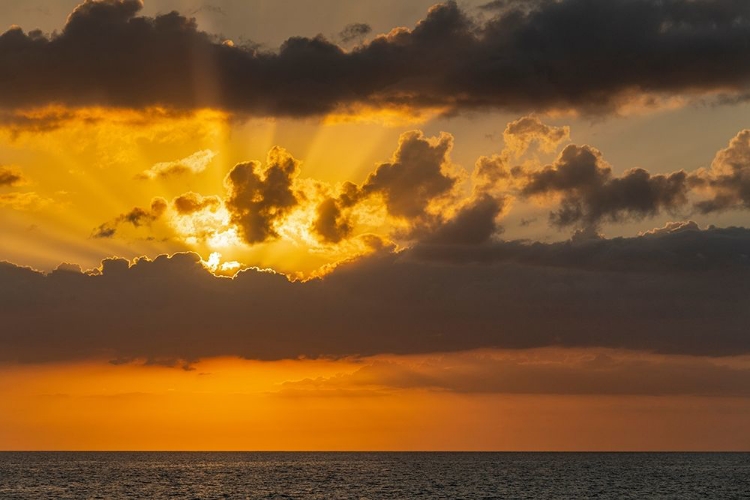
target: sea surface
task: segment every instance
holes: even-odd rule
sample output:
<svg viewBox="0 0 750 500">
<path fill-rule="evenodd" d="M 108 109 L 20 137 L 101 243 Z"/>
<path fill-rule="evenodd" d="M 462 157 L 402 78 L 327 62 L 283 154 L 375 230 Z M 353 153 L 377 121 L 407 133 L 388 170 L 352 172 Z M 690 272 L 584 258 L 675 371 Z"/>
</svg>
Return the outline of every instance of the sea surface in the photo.
<svg viewBox="0 0 750 500">
<path fill-rule="evenodd" d="M 677 499 L 731 499 L 750 498 L 750 453 L 258 453 L 194 453 L 0 452 L 0 499 L 156 499 L 160 498 L 197 499 L 411 499 L 415 498 L 466 499 L 510 498 L 517 499 L 575 498 L 628 499 L 664 498 Z"/>
</svg>

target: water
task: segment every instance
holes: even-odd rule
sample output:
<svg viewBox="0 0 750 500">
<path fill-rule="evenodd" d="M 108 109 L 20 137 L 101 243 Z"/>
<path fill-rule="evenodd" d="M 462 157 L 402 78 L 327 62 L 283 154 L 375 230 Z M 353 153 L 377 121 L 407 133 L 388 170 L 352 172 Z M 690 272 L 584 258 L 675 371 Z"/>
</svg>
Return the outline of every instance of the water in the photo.
<svg viewBox="0 0 750 500">
<path fill-rule="evenodd" d="M 0 452 L 0 499 L 129 499 L 133 498 L 240 499 L 410 499 L 417 498 L 462 499 L 515 498 L 521 499 L 608 498 L 626 499 L 663 498 L 685 499 L 700 498 L 750 498 L 750 453 L 170 453 L 36 453 Z"/>
</svg>

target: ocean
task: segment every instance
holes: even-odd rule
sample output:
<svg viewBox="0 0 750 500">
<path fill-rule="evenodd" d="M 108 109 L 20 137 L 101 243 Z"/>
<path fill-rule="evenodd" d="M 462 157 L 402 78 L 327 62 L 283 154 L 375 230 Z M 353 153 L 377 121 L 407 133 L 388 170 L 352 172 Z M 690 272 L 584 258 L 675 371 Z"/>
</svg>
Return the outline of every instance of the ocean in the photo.
<svg viewBox="0 0 750 500">
<path fill-rule="evenodd" d="M 562 499 L 585 498 L 614 499 L 729 499 L 750 498 L 750 453 L 359 453 L 253 452 L 239 453 L 165 452 L 4 452 L 0 454 L 0 499 L 157 499 L 162 498 L 195 499 L 487 499 Z"/>
</svg>

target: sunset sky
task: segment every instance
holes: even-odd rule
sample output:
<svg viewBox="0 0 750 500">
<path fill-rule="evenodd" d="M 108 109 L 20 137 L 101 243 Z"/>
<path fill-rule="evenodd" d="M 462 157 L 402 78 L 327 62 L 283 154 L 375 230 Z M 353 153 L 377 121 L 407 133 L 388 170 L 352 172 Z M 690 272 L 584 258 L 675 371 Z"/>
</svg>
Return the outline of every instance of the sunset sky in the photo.
<svg viewBox="0 0 750 500">
<path fill-rule="evenodd" d="M 471 0 L 437 3 L 433 0 L 4 0 L 0 5 L 0 450 L 750 450 L 750 44 L 750 3 L 745 0 Z"/>
</svg>

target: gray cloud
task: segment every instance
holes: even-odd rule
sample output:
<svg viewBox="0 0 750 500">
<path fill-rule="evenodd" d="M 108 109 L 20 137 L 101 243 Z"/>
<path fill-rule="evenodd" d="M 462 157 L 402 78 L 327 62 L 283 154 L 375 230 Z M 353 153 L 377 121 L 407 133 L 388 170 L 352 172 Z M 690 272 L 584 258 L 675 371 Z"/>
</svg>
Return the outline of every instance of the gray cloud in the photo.
<svg viewBox="0 0 750 500">
<path fill-rule="evenodd" d="M 636 168 L 627 171 L 619 177 L 615 177 L 599 151 L 591 147 L 570 145 L 563 150 L 554 163 L 539 170 L 526 173 L 525 184 L 520 192 L 525 196 L 559 195 L 561 199 L 559 209 L 549 216 L 554 225 L 565 226 L 580 224 L 587 226 L 595 226 L 604 221 L 616 222 L 625 219 L 639 219 L 657 214 L 663 210 L 674 211 L 688 203 L 687 195 L 689 190 L 688 174 L 684 170 L 668 174 L 651 174 L 644 169 Z"/>
<path fill-rule="evenodd" d="M 338 35 L 340 40 L 344 43 L 348 43 L 354 41 L 361 41 L 366 36 L 371 33 L 372 29 L 367 23 L 353 23 L 344 27 L 344 28 Z"/>
<path fill-rule="evenodd" d="M 482 245 L 424 244 L 398 254 L 386 249 L 358 261 L 342 264 L 324 278 L 292 283 L 283 275 L 253 270 L 242 271 L 233 279 L 215 277 L 205 270 L 194 253 L 138 261 L 130 267 L 125 260 L 106 260 L 97 276 L 60 271 L 47 275 L 7 263 L 0 265 L 0 361 L 41 361 L 103 356 L 113 359 L 147 358 L 156 361 L 230 355 L 264 359 L 328 356 L 421 353 L 495 347 L 512 349 L 548 346 L 593 346 L 712 356 L 750 353 L 750 307 L 750 229 L 729 228 L 551 245 L 516 242 L 493 242 Z"/>
<path fill-rule="evenodd" d="M 504 209 L 504 200 L 495 198 L 487 194 L 483 194 L 470 202 L 459 210 L 454 217 L 443 222 L 426 235 L 420 239 L 431 244 L 462 245 L 479 245 L 487 242 L 502 231 L 496 220 Z"/>
<path fill-rule="evenodd" d="M 611 0 L 603 3 L 586 0 L 543 0 L 531 3 L 506 2 L 485 21 L 474 20 L 452 1 L 434 7 L 412 30 L 398 29 L 348 51 L 322 37 L 289 37 L 275 53 L 234 46 L 197 29 L 195 21 L 173 12 L 151 18 L 138 16 L 142 4 L 137 0 L 87 1 L 74 10 L 60 34 L 49 36 L 13 27 L 0 36 L 0 65 L 10 77 L 0 80 L 0 107 L 10 109 L 54 103 L 134 107 L 163 106 L 185 109 L 212 107 L 252 115 L 309 116 L 354 108 L 358 105 L 439 108 L 451 111 L 494 108 L 509 111 L 575 109 L 584 113 L 613 113 L 637 95 L 720 93 L 725 101 L 748 95 L 750 71 L 750 5 L 740 0 Z M 650 96 L 643 105 L 654 105 Z"/>
</svg>

